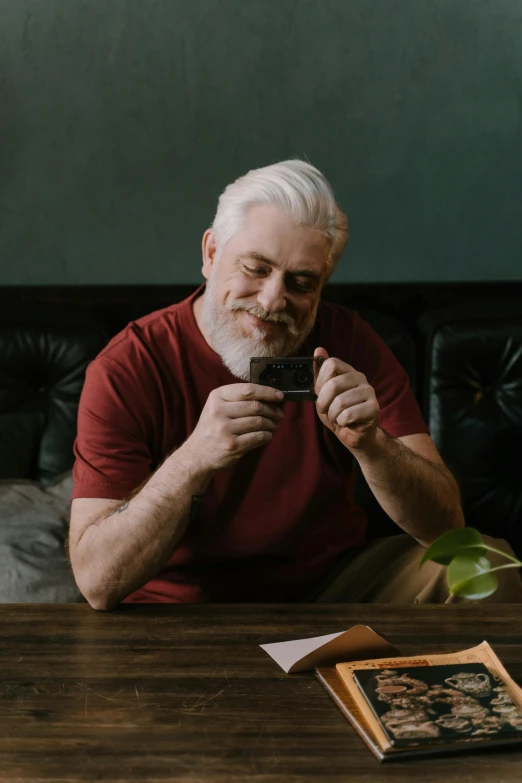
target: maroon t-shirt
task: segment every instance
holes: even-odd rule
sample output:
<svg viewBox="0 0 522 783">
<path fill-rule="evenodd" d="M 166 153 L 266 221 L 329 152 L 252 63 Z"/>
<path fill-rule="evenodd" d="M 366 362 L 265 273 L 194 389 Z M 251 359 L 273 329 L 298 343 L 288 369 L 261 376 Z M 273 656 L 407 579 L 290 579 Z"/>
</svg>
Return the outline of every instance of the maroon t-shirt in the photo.
<svg viewBox="0 0 522 783">
<path fill-rule="evenodd" d="M 313 402 L 283 402 L 285 416 L 272 440 L 214 476 L 193 521 L 160 574 L 127 598 L 127 602 L 251 602 L 304 600 L 340 555 L 364 542 L 366 520 L 363 512 L 354 502 L 355 475 L 352 455 L 320 421 Z M 173 449 L 183 443 L 193 431 L 210 392 L 217 387 L 239 382 L 223 364 L 219 355 L 205 342 L 193 315 L 192 302 L 203 291 L 203 286 L 182 302 L 150 314 L 130 324 L 110 341 L 88 368 L 79 408 L 72 497 L 123 499 L 143 482 Z M 319 307 L 316 323 L 298 355 L 310 355 L 320 346 L 366 375 L 369 383 L 375 388 L 380 408 L 380 426 L 394 438 L 427 431 L 406 374 L 380 337 L 356 314 L 339 305 L 322 302 Z"/>
</svg>

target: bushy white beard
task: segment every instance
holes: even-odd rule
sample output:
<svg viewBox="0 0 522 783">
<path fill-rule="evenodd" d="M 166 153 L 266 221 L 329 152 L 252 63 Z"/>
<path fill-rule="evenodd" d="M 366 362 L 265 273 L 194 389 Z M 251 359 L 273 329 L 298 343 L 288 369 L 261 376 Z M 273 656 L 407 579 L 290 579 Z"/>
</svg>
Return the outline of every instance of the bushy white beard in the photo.
<svg viewBox="0 0 522 783">
<path fill-rule="evenodd" d="M 268 313 L 258 303 L 238 301 L 226 306 L 220 306 L 217 301 L 216 273 L 214 270 L 207 282 L 203 301 L 202 319 L 211 339 L 213 348 L 221 357 L 224 364 L 234 376 L 246 381 L 250 380 L 250 357 L 291 356 L 306 338 L 313 328 L 317 310 L 316 306 L 301 329 L 296 328 L 294 319 L 287 313 Z M 267 321 L 287 324 L 277 339 L 267 339 L 262 329 L 255 327 L 249 337 L 241 335 L 233 313 L 238 310 L 245 310 Z"/>
</svg>

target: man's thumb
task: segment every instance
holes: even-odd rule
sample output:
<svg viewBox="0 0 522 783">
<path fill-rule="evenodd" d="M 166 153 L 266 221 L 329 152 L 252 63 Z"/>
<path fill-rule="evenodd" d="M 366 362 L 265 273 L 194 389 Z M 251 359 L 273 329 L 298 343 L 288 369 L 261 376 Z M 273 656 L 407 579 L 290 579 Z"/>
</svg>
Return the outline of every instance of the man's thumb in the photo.
<svg viewBox="0 0 522 783">
<path fill-rule="evenodd" d="M 314 350 L 314 357 L 321 357 L 325 360 L 329 358 L 328 352 L 324 348 L 320 347 L 319 347 Z"/>
</svg>

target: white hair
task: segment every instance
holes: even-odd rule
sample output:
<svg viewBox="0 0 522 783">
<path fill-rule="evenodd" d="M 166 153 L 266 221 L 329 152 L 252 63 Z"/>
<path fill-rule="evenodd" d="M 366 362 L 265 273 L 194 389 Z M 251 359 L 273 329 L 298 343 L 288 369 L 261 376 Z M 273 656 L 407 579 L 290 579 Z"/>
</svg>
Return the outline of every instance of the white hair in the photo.
<svg viewBox="0 0 522 783">
<path fill-rule="evenodd" d="M 348 235 L 347 218 L 337 205 L 332 188 L 322 173 L 309 163 L 295 159 L 281 162 L 261 168 L 251 170 L 246 174 L 227 186 L 219 198 L 217 210 L 212 227 L 216 240 L 218 257 L 229 240 L 241 230 L 245 214 L 250 207 L 257 205 L 271 205 L 284 211 L 298 223 L 325 235 L 329 241 L 330 249 L 327 264 L 330 273 L 341 255 L 346 244 Z"/>
</svg>

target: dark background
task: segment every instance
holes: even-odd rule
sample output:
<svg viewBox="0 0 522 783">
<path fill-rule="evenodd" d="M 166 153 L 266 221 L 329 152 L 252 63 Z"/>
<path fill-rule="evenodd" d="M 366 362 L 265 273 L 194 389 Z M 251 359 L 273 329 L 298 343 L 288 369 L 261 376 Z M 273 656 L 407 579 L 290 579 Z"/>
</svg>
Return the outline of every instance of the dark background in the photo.
<svg viewBox="0 0 522 783">
<path fill-rule="evenodd" d="M 350 220 L 352 239 L 333 279 L 335 283 L 429 283 L 522 280 L 522 2 L 507 0 L 129 0 L 0 0 L 0 286 L 80 286 L 193 285 L 200 280 L 200 235 L 213 219 L 218 195 L 227 183 L 251 168 L 294 156 L 307 158 L 325 172 Z"/>
</svg>

